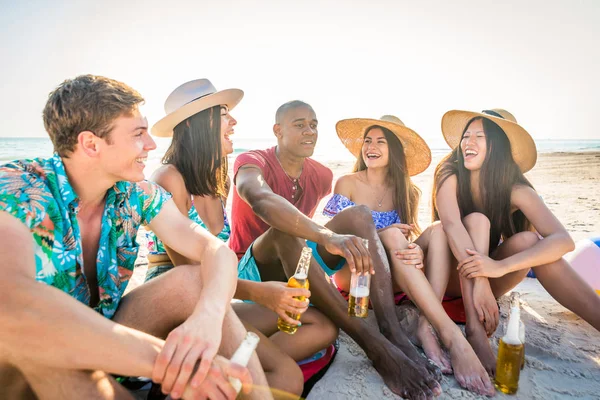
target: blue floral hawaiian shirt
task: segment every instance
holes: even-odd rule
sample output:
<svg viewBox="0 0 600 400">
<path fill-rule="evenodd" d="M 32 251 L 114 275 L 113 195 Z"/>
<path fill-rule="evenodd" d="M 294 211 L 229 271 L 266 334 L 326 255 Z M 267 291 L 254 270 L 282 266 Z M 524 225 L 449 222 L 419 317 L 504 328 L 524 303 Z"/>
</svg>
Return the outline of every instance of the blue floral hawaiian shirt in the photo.
<svg viewBox="0 0 600 400">
<path fill-rule="evenodd" d="M 35 244 L 36 280 L 55 287 L 87 305 L 90 301 L 90 292 L 85 278 L 80 230 L 77 218 L 79 200 L 68 180 L 62 159 L 56 154 L 48 159 L 19 160 L 0 166 L 0 208 L 18 218 L 31 230 Z M 118 182 L 107 192 L 101 226 L 101 234 L 96 262 L 99 300 L 96 310 L 108 318 L 112 318 L 117 308 L 132 274 L 139 247 L 135 239 L 140 225 L 147 224 L 160 212 L 164 203 L 170 199 L 170 194 L 156 184 L 146 181 L 137 183 Z"/>
</svg>

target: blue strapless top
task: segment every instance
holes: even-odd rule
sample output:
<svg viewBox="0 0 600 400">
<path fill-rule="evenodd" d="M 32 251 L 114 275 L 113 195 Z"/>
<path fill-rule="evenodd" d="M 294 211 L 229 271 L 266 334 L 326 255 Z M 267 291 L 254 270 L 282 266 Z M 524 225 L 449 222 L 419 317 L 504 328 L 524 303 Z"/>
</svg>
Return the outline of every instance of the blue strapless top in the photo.
<svg viewBox="0 0 600 400">
<path fill-rule="evenodd" d="M 325 216 L 332 217 L 341 211 L 349 207 L 355 206 L 356 204 L 346 197 L 340 194 L 334 194 L 324 208 L 323 213 Z M 376 229 L 381 229 L 396 223 L 401 223 L 401 219 L 396 210 L 389 211 L 371 211 L 372 217 L 376 227 Z"/>
</svg>

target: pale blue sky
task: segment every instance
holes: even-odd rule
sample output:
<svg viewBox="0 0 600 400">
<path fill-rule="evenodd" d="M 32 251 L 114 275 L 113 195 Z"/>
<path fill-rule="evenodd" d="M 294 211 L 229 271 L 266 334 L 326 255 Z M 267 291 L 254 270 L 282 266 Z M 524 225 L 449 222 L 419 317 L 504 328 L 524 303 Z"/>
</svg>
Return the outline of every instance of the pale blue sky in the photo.
<svg viewBox="0 0 600 400">
<path fill-rule="evenodd" d="M 45 136 L 40 115 L 49 92 L 64 79 L 85 73 L 100 74 L 123 81 L 140 91 L 147 100 L 145 111 L 151 124 L 163 116 L 163 102 L 172 89 L 185 81 L 206 76 L 220 89 L 239 86 L 247 96 L 233 113 L 238 120 L 238 136 L 270 137 L 275 109 L 283 102 L 297 98 L 312 103 L 319 119 L 322 142 L 335 140 L 334 124 L 338 119 L 354 117 L 378 117 L 383 114 L 395 114 L 433 145 L 441 142 L 440 118 L 449 109 L 478 110 L 497 107 L 508 109 L 536 139 L 584 138 L 600 139 L 596 120 L 600 107 L 600 0 L 396 1 L 389 0 L 347 1 L 306 0 L 288 1 L 136 1 L 26 1 L 0 0 L 0 136 Z"/>
</svg>

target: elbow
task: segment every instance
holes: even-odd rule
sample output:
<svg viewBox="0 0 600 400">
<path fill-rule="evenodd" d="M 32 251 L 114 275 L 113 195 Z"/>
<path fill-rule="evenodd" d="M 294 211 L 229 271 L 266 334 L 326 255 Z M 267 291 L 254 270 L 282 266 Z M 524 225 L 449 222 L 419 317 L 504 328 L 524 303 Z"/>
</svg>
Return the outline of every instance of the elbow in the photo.
<svg viewBox="0 0 600 400">
<path fill-rule="evenodd" d="M 571 237 L 568 233 L 569 232 L 565 232 L 564 235 L 563 240 L 565 248 L 565 251 L 566 253 L 571 252 L 575 250 L 575 243 Z"/>
</svg>

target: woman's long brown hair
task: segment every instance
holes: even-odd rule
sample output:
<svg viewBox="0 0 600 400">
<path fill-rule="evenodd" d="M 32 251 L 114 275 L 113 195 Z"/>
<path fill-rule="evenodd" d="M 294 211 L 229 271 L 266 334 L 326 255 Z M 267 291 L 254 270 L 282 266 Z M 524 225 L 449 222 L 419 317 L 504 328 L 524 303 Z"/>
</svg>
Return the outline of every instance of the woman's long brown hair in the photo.
<svg viewBox="0 0 600 400">
<path fill-rule="evenodd" d="M 180 123 L 175 127 L 172 141 L 162 160 L 162 164 L 173 164 L 182 175 L 187 191 L 193 195 L 200 196 L 227 197 L 227 178 L 228 168 L 227 157 L 222 157 L 221 134 L 221 105 L 209 108 L 193 115 Z"/>
<path fill-rule="evenodd" d="M 402 222 L 408 224 L 414 224 L 415 228 L 411 233 L 411 238 L 417 237 L 421 232 L 418 222 L 418 208 L 421 192 L 419 188 L 413 184 L 409 175 L 403 146 L 397 136 L 390 130 L 382 126 L 374 125 L 366 129 L 363 138 L 374 128 L 378 128 L 382 130 L 388 144 L 389 151 L 386 184 L 392 188 L 394 208 L 399 215 Z M 362 171 L 367 169 L 361 151 L 358 157 L 353 170 L 355 172 Z"/>
<path fill-rule="evenodd" d="M 483 210 L 476 209 L 471 193 L 470 171 L 464 167 L 464 160 L 460 144 L 437 165 L 434 175 L 434 185 L 432 193 L 432 215 L 434 221 L 439 219 L 436 201 L 437 193 L 446 180 L 452 175 L 456 175 L 458 180 L 457 199 L 462 218 L 474 212 L 481 212 L 489 219 L 491 226 L 489 248 L 490 252 L 498 246 L 500 239 L 505 240 L 516 233 L 531 229 L 531 224 L 519 209 L 511 215 L 511 197 L 513 186 L 518 185 L 525 185 L 533 188 L 532 184 L 527 180 L 512 157 L 511 145 L 504 131 L 494 122 L 486 118 L 476 117 L 468 122 L 463 130 L 463 134 L 474 120 L 482 120 L 486 141 L 486 155 L 480 171 L 479 188 L 483 205 Z"/>
</svg>

